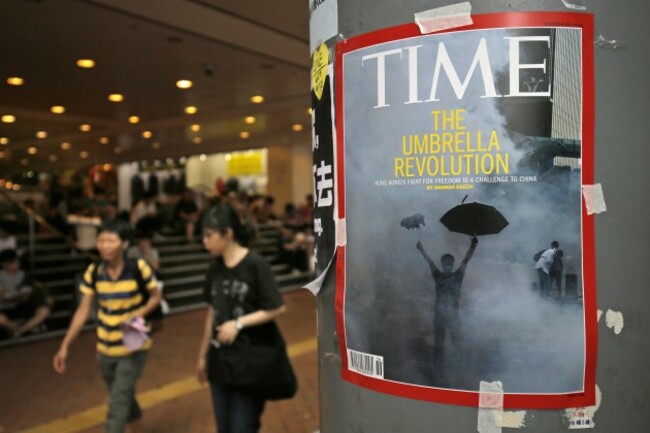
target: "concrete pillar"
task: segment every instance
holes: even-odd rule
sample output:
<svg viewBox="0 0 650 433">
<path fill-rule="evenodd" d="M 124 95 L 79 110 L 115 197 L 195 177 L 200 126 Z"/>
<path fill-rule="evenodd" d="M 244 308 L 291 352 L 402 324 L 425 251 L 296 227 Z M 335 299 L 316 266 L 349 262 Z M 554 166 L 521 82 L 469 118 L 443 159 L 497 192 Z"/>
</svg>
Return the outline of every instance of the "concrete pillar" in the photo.
<svg viewBox="0 0 650 433">
<path fill-rule="evenodd" d="M 647 32 L 647 19 L 650 15 L 650 2 L 594 2 L 586 0 L 551 0 L 519 1 L 472 1 L 472 14 L 515 11 L 573 11 L 565 5 L 586 5 L 586 12 L 594 13 L 595 37 L 601 35 L 608 40 L 616 40 L 619 45 L 605 42 L 595 47 L 595 182 L 603 184 L 608 211 L 595 217 L 598 308 L 604 311 L 621 312 L 624 317 L 624 328 L 618 335 L 606 326 L 605 313 L 599 323 L 597 383 L 602 392 L 602 404 L 593 417 L 597 432 L 650 432 L 650 420 L 647 415 L 650 404 L 650 373 L 647 366 L 650 362 L 650 352 L 647 344 L 650 325 L 646 310 L 650 304 L 650 265 L 650 231 L 647 224 L 650 207 L 647 190 L 650 183 L 650 148 L 647 143 L 650 136 L 650 123 L 646 119 L 650 110 L 650 88 L 647 84 L 647 72 L 650 68 L 650 39 Z M 335 269 L 331 267 L 318 296 L 318 309 L 321 427 L 322 433 L 376 433 L 393 432 L 416 433 L 464 433 L 477 431 L 478 408 L 438 404 L 396 397 L 367 390 L 342 380 L 335 312 Z M 338 29 L 343 38 L 348 38 L 375 30 L 413 21 L 413 13 L 451 3 L 438 0 L 347 0 L 338 2 Z M 534 433 L 553 433 L 568 430 L 560 410 L 527 410 L 526 424 L 519 430 Z M 287 176 L 279 171 L 284 155 L 278 150 L 269 157 L 275 161 L 276 176 Z M 272 181 L 274 185 L 287 180 L 277 178 Z"/>
<path fill-rule="evenodd" d="M 292 147 L 284 145 L 268 146 L 268 194 L 274 197 L 276 213 L 282 214 L 284 210 L 284 205 L 293 201 L 293 180 L 292 176 L 293 162 Z"/>
</svg>

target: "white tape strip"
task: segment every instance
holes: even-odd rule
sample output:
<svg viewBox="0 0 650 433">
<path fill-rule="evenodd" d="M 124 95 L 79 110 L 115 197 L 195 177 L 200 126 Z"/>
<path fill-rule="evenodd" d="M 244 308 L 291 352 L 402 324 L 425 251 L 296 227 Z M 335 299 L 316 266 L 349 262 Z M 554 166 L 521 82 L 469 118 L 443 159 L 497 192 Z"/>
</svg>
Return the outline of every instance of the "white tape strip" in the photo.
<svg viewBox="0 0 650 433">
<path fill-rule="evenodd" d="M 463 26 L 471 25 L 473 22 L 471 16 L 471 4 L 467 2 L 431 9 L 413 14 L 416 23 L 419 27 L 422 34 L 430 33 Z"/>
<path fill-rule="evenodd" d="M 346 222 L 345 218 L 341 219 L 337 219 L 335 223 L 336 227 L 335 228 L 336 242 L 337 246 L 343 246 L 347 245 L 347 235 Z"/>
<path fill-rule="evenodd" d="M 597 312 L 597 322 L 599 322 L 603 313 L 603 310 L 598 309 Z"/>
<path fill-rule="evenodd" d="M 497 425 L 496 413 L 502 412 L 503 404 L 503 390 L 501 382 L 489 382 L 481 381 L 480 386 L 478 420 L 478 424 L 477 428 L 479 433 L 501 433 L 501 427 Z"/>
<path fill-rule="evenodd" d="M 608 309 L 606 313 L 606 324 L 608 328 L 613 329 L 615 334 L 620 334 L 624 326 L 624 320 L 622 312 L 615 311 Z"/>
<path fill-rule="evenodd" d="M 604 200 L 604 196 L 601 184 L 595 184 L 593 185 L 584 185 L 582 186 L 587 212 L 590 215 L 603 212 L 607 210 L 606 205 Z"/>
<path fill-rule="evenodd" d="M 480 381 L 479 393 L 478 433 L 501 433 L 503 428 L 520 428 L 525 427 L 525 423 L 526 411 L 519 411 L 503 412 L 504 395 L 501 381 L 491 382 Z"/>
</svg>

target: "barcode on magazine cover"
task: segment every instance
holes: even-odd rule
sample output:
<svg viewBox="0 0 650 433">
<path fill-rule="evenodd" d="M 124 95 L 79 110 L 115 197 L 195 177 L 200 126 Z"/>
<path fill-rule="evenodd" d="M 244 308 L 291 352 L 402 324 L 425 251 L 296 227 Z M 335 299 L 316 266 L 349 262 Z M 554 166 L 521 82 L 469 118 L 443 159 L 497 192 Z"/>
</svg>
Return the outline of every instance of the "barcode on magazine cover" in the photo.
<svg viewBox="0 0 650 433">
<path fill-rule="evenodd" d="M 384 370 L 383 363 L 384 365 L 383 357 L 364 353 L 348 349 L 348 365 L 349 369 L 363 375 L 384 379 Z"/>
</svg>

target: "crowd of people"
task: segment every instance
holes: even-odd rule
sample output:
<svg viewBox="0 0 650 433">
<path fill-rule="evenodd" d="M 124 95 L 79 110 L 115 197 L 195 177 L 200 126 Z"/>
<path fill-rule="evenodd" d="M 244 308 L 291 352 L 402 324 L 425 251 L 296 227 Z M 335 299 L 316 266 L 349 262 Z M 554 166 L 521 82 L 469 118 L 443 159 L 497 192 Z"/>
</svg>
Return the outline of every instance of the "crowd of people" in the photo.
<svg viewBox="0 0 650 433">
<path fill-rule="evenodd" d="M 280 261 L 285 262 L 291 273 L 299 274 L 312 272 L 314 243 L 312 231 L 313 203 L 310 194 L 301 205 L 286 203 L 283 213 L 276 213 L 274 197 L 267 195 L 257 195 L 235 190 L 227 190 L 210 198 L 187 187 L 171 201 L 159 202 L 153 194 L 145 190 L 129 210 L 118 210 L 115 195 L 101 187 L 85 188 L 83 193 L 77 189 L 66 189 L 56 182 L 50 191 L 49 200 L 36 204 L 32 201 L 25 204 L 44 216 L 53 228 L 81 244 L 79 237 L 84 232 L 75 229 L 76 220 L 70 215 L 78 215 L 94 221 L 85 244 L 89 246 L 88 252 L 97 255 L 98 251 L 95 247 L 95 236 L 102 221 L 119 220 L 126 221 L 132 231 L 135 242 L 125 253 L 130 258 L 146 260 L 156 274 L 160 271 L 160 256 L 153 243 L 166 236 L 183 235 L 188 243 L 200 243 L 202 228 L 202 217 L 208 207 L 217 204 L 227 204 L 235 210 L 248 232 L 247 239 L 253 239 L 260 226 L 264 225 L 276 228 L 280 234 L 276 245 Z M 5 251 L 0 274 L 0 339 L 15 337 L 45 329 L 44 321 L 52 311 L 53 299 L 47 292 L 47 285 L 33 280 L 28 266 L 30 253 L 18 245 L 16 234 L 27 226 L 15 224 L 16 217 L 12 220 L 1 218 L 0 223 L 0 251 Z"/>
</svg>

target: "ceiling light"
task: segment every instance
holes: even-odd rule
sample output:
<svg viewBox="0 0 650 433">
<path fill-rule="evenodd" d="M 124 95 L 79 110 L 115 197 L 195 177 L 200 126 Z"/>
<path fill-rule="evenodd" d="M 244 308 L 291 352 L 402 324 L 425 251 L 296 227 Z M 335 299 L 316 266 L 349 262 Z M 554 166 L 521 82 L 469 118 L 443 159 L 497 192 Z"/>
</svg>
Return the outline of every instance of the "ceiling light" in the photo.
<svg viewBox="0 0 650 433">
<path fill-rule="evenodd" d="M 181 89 L 188 89 L 192 87 L 193 83 L 193 82 L 189 80 L 181 79 L 176 82 L 176 86 Z"/>
<path fill-rule="evenodd" d="M 36 137 L 40 139 L 44 139 L 48 137 L 48 133 L 45 131 L 39 131 L 35 133 Z"/>
<path fill-rule="evenodd" d="M 250 101 L 255 104 L 260 104 L 264 102 L 264 97 L 260 95 L 255 95 L 250 98 Z"/>
<path fill-rule="evenodd" d="M 194 136 L 196 137 L 193 137 L 192 141 L 196 144 L 201 144 L 203 140 L 202 141 L 202 137 L 198 136 Z"/>
<path fill-rule="evenodd" d="M 118 103 L 123 101 L 124 100 L 124 96 L 121 94 L 109 94 L 108 96 L 108 100 L 112 102 Z"/>
<path fill-rule="evenodd" d="M 129 123 L 136 124 L 140 122 L 140 118 L 137 116 L 130 116 L 128 119 Z"/>
<path fill-rule="evenodd" d="M 152 136 L 152 132 L 147 130 L 142 132 L 142 137 L 146 139 L 150 139 Z"/>
<path fill-rule="evenodd" d="M 199 132 L 201 129 L 201 125 L 197 124 L 193 124 L 192 126 L 191 124 L 191 130 L 194 132 Z"/>
<path fill-rule="evenodd" d="M 38 149 L 37 148 L 32 146 L 27 149 L 27 153 L 29 153 L 31 155 L 35 155 L 38 151 Z"/>
<path fill-rule="evenodd" d="M 69 150 L 71 147 L 71 143 L 69 142 L 62 142 L 60 145 L 61 149 L 64 150 Z"/>
<path fill-rule="evenodd" d="M 87 132 L 91 131 L 91 125 L 87 124 L 82 124 L 79 126 L 79 130 L 83 132 Z"/>
<path fill-rule="evenodd" d="M 303 125 L 299 124 L 295 124 L 293 125 L 292 126 L 292 130 L 295 132 L 299 132 L 303 130 L 304 129 Z"/>
<path fill-rule="evenodd" d="M 100 144 L 104 144 L 103 145 L 110 143 L 108 142 L 110 141 L 108 137 L 101 137 L 99 140 Z"/>
<path fill-rule="evenodd" d="M 104 172 L 108 172 L 110 171 L 112 167 L 111 164 L 107 163 L 105 163 L 104 165 L 103 163 L 102 169 Z"/>
<path fill-rule="evenodd" d="M 254 124 L 256 122 L 256 118 L 253 116 L 248 116 L 244 118 L 244 122 L 247 124 Z"/>
<path fill-rule="evenodd" d="M 58 158 L 56 155 L 52 154 L 50 156 L 49 154 L 48 160 L 52 162 L 56 162 Z"/>
<path fill-rule="evenodd" d="M 207 160 L 207 156 L 205 154 L 201 154 L 199 158 L 201 162 L 205 162 Z"/>
<path fill-rule="evenodd" d="M 241 139 L 248 139 L 250 136 L 250 132 L 245 131 L 241 131 L 239 135 Z"/>
<path fill-rule="evenodd" d="M 20 86 L 24 84 L 24 79 L 20 77 L 14 77 L 16 76 L 12 77 L 8 77 L 6 81 L 7 83 L 8 84 L 14 86 Z"/>
<path fill-rule="evenodd" d="M 184 108 L 184 112 L 187 114 L 193 115 L 191 114 L 196 114 L 198 110 L 197 107 L 193 106 L 188 106 Z"/>
<path fill-rule="evenodd" d="M 61 114 L 65 113 L 65 107 L 63 106 L 56 105 L 51 107 L 51 112 L 55 114 Z"/>
<path fill-rule="evenodd" d="M 0 145 L 5 145 L 9 144 L 9 139 L 6 137 L 0 137 Z"/>
<path fill-rule="evenodd" d="M 87 159 L 89 156 L 89 152 L 87 151 L 81 151 L 79 155 L 81 159 Z"/>
<path fill-rule="evenodd" d="M 160 149 L 161 145 L 160 142 L 153 142 L 151 146 L 152 148 L 158 150 L 156 149 Z"/>
<path fill-rule="evenodd" d="M 95 65 L 95 61 L 91 59 L 78 59 L 76 63 L 78 67 L 86 69 L 90 69 L 94 67 Z"/>
<path fill-rule="evenodd" d="M 2 115 L 2 117 L 0 118 L 3 123 L 14 123 L 16 120 L 15 116 L 11 115 Z"/>
</svg>

